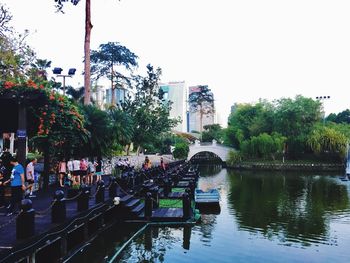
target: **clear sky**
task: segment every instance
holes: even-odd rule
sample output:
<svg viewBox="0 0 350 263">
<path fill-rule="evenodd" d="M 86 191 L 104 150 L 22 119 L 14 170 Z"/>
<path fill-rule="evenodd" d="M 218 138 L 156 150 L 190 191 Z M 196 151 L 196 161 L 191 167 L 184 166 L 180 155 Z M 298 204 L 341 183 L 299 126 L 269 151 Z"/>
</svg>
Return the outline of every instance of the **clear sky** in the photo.
<svg viewBox="0 0 350 263">
<path fill-rule="evenodd" d="M 326 113 L 337 112 L 350 108 L 350 33 L 350 1 L 345 0 L 174 0 L 92 0 L 92 49 L 97 49 L 99 44 L 116 41 L 126 46 L 140 57 L 140 72 L 144 72 L 145 65 L 150 63 L 163 69 L 162 81 L 186 81 L 187 85 L 208 85 L 214 93 L 217 109 L 221 116 L 221 122 L 225 124 L 231 105 L 236 102 L 253 102 L 261 98 L 271 100 L 283 97 L 293 97 L 298 94 L 308 97 L 331 96 L 325 103 Z M 77 68 L 77 75 L 72 79 L 66 80 L 67 84 L 83 84 L 83 78 L 80 74 L 83 69 L 84 15 L 84 0 L 75 7 L 69 4 L 65 8 L 65 14 L 55 13 L 54 0 L 0 0 L 7 5 L 14 17 L 13 24 L 17 30 L 29 29 L 31 33 L 28 41 L 40 58 L 52 59 L 52 66 L 60 66 L 66 71 L 71 67 Z"/>
</svg>

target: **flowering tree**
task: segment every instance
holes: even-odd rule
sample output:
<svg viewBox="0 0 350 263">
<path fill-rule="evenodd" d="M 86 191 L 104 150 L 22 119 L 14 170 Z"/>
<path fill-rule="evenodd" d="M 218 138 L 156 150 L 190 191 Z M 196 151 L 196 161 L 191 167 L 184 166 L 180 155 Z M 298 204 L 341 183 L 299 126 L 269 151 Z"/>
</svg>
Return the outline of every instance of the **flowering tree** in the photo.
<svg viewBox="0 0 350 263">
<path fill-rule="evenodd" d="M 37 84 L 31 80 L 17 83 L 8 81 L 0 82 L 0 98 L 9 100 L 15 102 L 20 100 L 27 105 L 28 114 L 27 126 L 28 136 L 33 147 L 44 153 L 46 174 L 48 174 L 50 161 L 51 157 L 67 157 L 79 153 L 80 146 L 88 139 L 89 133 L 84 126 L 84 117 L 79 112 L 78 108 L 68 98 L 57 93 L 50 89 L 49 83 L 41 84 Z M 48 176 L 43 182 L 47 184 Z"/>
</svg>

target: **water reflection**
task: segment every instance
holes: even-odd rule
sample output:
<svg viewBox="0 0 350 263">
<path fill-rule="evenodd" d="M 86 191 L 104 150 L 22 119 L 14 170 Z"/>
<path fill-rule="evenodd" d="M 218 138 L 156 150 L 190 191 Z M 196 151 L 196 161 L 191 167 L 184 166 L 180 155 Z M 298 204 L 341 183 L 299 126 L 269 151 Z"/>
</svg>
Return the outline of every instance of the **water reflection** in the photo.
<svg viewBox="0 0 350 263">
<path fill-rule="evenodd" d="M 235 214 L 240 228 L 248 230 L 252 232 L 259 231 L 269 238 L 277 237 L 282 242 L 288 241 L 301 242 L 306 246 L 313 242 L 321 242 L 329 239 L 329 220 L 327 214 L 342 211 L 347 213 L 349 208 L 349 198 L 346 186 L 338 183 L 334 178 L 327 176 L 299 175 L 293 174 L 271 173 L 235 172 L 230 170 L 228 178 L 229 186 L 228 201 L 231 213 Z"/>
<path fill-rule="evenodd" d="M 350 182 L 343 182 L 337 176 L 327 175 L 304 174 L 297 172 L 290 173 L 268 172 L 246 172 L 228 171 L 218 166 L 212 167 L 201 167 L 201 177 L 199 181 L 199 187 L 203 189 L 212 188 L 219 188 L 221 197 L 220 203 L 221 209 L 215 212 L 203 212 L 201 222 L 193 227 L 151 227 L 127 246 L 116 262 L 228 262 L 313 262 L 317 263 L 326 262 L 348 262 L 350 257 L 350 251 L 348 247 L 350 243 Z M 100 246 L 105 246 L 101 250 L 95 245 L 93 252 L 100 256 L 105 255 L 105 263 L 111 258 L 122 242 L 119 237 L 112 242 L 103 242 Z M 129 238 L 135 232 L 130 230 Z M 115 233 L 121 233 L 118 228 Z M 94 258 L 89 255 L 86 259 Z M 126 226 L 124 232 L 129 231 Z"/>
</svg>

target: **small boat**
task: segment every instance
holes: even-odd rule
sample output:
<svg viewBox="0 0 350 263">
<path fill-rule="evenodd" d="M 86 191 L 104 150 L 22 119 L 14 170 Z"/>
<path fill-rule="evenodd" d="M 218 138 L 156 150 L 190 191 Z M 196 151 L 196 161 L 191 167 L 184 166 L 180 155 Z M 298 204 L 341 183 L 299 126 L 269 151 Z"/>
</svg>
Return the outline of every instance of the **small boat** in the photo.
<svg viewBox="0 0 350 263">
<path fill-rule="evenodd" d="M 195 195 L 194 197 L 196 205 L 207 205 L 212 204 L 210 205 L 215 205 L 219 204 L 220 199 L 220 195 L 218 190 L 216 189 L 209 189 L 208 191 L 204 191 L 200 189 L 195 189 Z"/>
</svg>

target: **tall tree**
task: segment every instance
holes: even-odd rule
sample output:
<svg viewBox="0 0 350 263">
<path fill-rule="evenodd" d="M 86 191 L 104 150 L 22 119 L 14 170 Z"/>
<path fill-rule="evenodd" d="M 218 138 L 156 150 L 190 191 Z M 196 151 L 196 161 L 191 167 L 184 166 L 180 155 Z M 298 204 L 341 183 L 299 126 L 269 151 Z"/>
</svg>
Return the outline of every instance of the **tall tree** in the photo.
<svg viewBox="0 0 350 263">
<path fill-rule="evenodd" d="M 147 65 L 147 77 L 137 76 L 136 79 L 136 89 L 135 98 L 128 97 L 126 101 L 122 105 L 123 110 L 129 114 L 132 117 L 134 125 L 133 142 L 138 148 L 139 153 L 140 148 L 145 146 L 145 144 L 154 142 L 162 133 L 170 131 L 170 129 L 176 125 L 178 121 L 175 119 L 170 119 L 169 114 L 171 107 L 171 102 L 164 100 L 162 91 L 158 84 L 161 73 L 161 69 L 159 68 L 155 70 L 151 65 Z"/>
<path fill-rule="evenodd" d="M 208 87 L 209 86 L 199 86 L 198 91 L 190 93 L 189 100 L 190 108 L 191 112 L 199 112 L 200 116 L 200 133 L 202 133 L 203 127 L 203 116 L 207 115 L 212 114 L 215 112 L 214 105 L 214 101 L 213 94 Z"/>
<path fill-rule="evenodd" d="M 84 88 L 85 86 L 84 104 L 86 105 L 90 104 L 91 100 L 91 85 L 90 80 L 91 76 L 90 69 L 90 51 L 91 31 L 93 26 L 91 20 L 91 0 L 85 0 L 85 29 L 84 50 Z M 70 2 L 74 5 L 76 5 L 81 1 L 79 0 L 55 0 L 56 6 L 58 10 L 62 11 L 64 3 L 69 2 Z"/>
<path fill-rule="evenodd" d="M 108 78 L 111 82 L 112 96 L 112 103 L 113 107 L 116 103 L 115 93 L 114 91 L 119 84 L 120 87 L 120 80 L 123 80 L 130 84 L 129 78 L 117 71 L 116 68 L 118 66 L 122 66 L 126 68 L 124 69 L 130 70 L 138 65 L 137 60 L 138 56 L 125 47 L 116 42 L 109 42 L 106 44 L 102 44 L 99 46 L 99 50 L 91 50 L 91 60 L 92 66 L 91 71 L 92 75 L 95 75 L 97 79 L 103 76 Z"/>
</svg>

